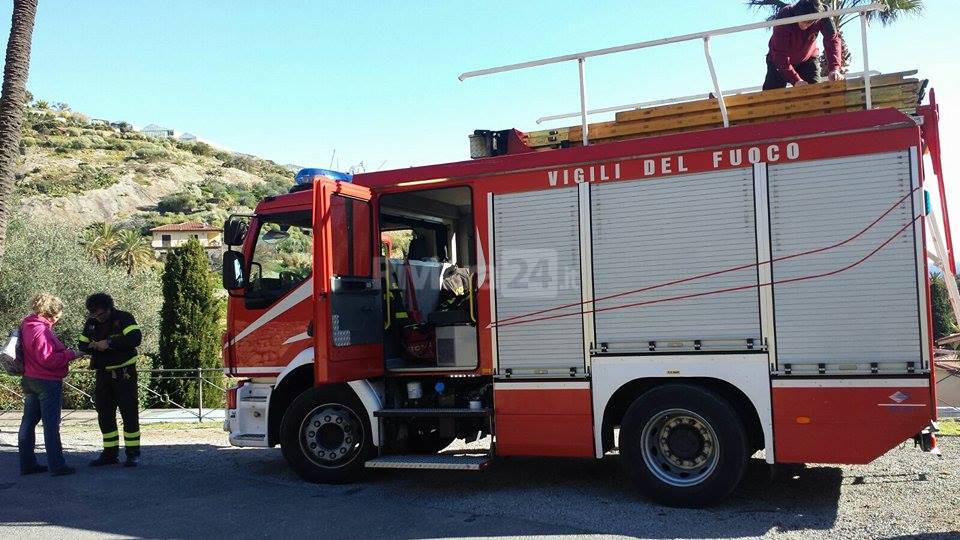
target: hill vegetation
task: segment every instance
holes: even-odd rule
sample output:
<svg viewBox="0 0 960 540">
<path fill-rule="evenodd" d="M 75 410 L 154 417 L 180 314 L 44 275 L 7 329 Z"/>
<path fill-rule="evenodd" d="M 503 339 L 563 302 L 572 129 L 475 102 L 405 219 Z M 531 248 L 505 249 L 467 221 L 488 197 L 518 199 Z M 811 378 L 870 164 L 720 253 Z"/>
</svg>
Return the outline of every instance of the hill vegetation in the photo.
<svg viewBox="0 0 960 540">
<path fill-rule="evenodd" d="M 145 234 L 152 226 L 189 220 L 218 223 L 231 212 L 250 211 L 261 198 L 286 191 L 292 184 L 293 171 L 272 161 L 219 149 L 206 143 L 152 138 L 135 131 L 129 123 L 93 120 L 62 103 L 53 105 L 43 101 L 32 101 L 26 114 L 20 146 L 21 159 L 17 169 L 15 191 L 22 212 L 31 217 L 55 216 L 60 220 L 82 225 L 109 220 L 124 229 L 135 229 Z"/>
</svg>

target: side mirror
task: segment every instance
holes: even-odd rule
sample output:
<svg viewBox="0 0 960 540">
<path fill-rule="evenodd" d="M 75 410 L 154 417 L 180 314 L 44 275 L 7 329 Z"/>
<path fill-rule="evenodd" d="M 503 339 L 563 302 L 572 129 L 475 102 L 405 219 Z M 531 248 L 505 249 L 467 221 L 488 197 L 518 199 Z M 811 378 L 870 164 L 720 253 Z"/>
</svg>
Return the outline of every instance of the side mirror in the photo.
<svg viewBox="0 0 960 540">
<path fill-rule="evenodd" d="M 223 235 L 224 239 L 224 244 L 228 246 L 242 246 L 248 230 L 248 225 L 246 221 L 235 217 L 229 217 L 224 224 L 224 231 Z"/>
<path fill-rule="evenodd" d="M 239 252 L 228 250 L 223 255 L 222 279 L 223 287 L 228 291 L 245 288 L 247 281 L 243 271 L 245 266 L 243 254 Z"/>
</svg>

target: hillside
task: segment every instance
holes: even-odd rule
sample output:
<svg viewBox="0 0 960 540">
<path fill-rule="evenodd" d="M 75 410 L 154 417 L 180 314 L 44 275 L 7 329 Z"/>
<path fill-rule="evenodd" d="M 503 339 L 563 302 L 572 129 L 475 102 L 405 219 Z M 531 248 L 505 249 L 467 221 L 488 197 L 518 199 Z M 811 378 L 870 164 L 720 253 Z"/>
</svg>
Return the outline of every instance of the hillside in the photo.
<svg viewBox="0 0 960 540">
<path fill-rule="evenodd" d="M 137 132 L 126 122 L 94 121 L 62 104 L 52 107 L 43 101 L 31 103 L 26 115 L 21 146 L 21 160 L 17 163 L 15 196 L 25 217 L 52 217 L 80 227 L 97 222 L 112 222 L 146 231 L 151 226 L 191 219 L 218 223 L 231 212 L 248 211 L 261 197 L 286 191 L 292 183 L 293 171 L 268 160 L 221 150 L 204 143 L 151 138 Z"/>
</svg>

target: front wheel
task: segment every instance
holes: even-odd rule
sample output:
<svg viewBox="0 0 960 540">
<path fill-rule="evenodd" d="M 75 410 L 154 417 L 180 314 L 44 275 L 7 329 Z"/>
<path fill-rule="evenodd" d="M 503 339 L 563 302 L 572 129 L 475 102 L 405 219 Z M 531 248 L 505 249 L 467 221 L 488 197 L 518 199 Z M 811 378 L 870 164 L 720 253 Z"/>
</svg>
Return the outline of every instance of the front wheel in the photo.
<svg viewBox="0 0 960 540">
<path fill-rule="evenodd" d="M 337 387 L 311 389 L 296 398 L 283 416 L 280 433 L 281 450 L 288 463 L 301 478 L 314 483 L 346 483 L 356 480 L 364 470 L 364 463 L 375 454 L 367 411 L 351 391 Z"/>
<path fill-rule="evenodd" d="M 725 398 L 705 388 L 689 385 L 672 384 L 648 391 L 635 400 L 623 418 L 620 435 L 620 454 L 625 469 L 638 487 L 656 501 L 672 506 L 704 507 L 717 503 L 731 493 L 743 476 L 748 456 L 748 442 L 742 423 L 735 410 Z"/>
</svg>

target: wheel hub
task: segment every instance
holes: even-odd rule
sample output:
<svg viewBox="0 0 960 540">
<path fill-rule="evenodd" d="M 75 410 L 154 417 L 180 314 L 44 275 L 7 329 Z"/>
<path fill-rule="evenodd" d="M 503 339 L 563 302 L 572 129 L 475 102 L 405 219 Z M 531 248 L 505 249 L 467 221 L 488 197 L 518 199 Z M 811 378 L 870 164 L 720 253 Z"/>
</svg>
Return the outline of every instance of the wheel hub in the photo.
<svg viewBox="0 0 960 540">
<path fill-rule="evenodd" d="M 712 426 L 702 417 L 694 412 L 681 409 L 670 409 L 659 413 L 650 419 L 643 428 L 641 441 L 643 458 L 650 471 L 662 481 L 674 486 L 683 487 L 695 485 L 706 479 L 716 467 L 719 460 L 719 452 L 716 435 Z"/>
<path fill-rule="evenodd" d="M 346 407 L 336 404 L 328 404 L 318 407 L 307 414 L 301 427 L 301 444 L 310 459 L 322 466 L 336 466 L 341 465 L 353 459 L 359 451 L 363 440 L 362 425 L 353 411 Z"/>
</svg>

